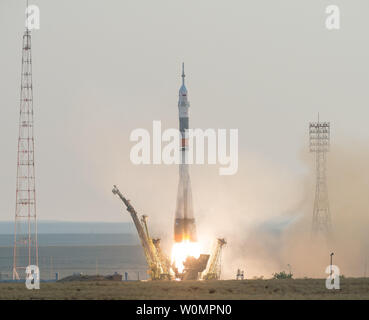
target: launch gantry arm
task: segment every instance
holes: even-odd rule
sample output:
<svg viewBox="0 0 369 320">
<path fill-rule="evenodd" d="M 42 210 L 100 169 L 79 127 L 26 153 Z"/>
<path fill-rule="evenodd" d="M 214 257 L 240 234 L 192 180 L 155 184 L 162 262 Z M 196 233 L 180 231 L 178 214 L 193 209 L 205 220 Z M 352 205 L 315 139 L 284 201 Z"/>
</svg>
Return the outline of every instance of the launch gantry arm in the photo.
<svg viewBox="0 0 369 320">
<path fill-rule="evenodd" d="M 218 238 L 213 250 L 209 261 L 208 266 L 204 273 L 203 279 L 206 280 L 218 280 L 220 277 L 221 259 L 221 255 L 222 247 L 226 244 L 226 240 L 223 238 Z"/>
<path fill-rule="evenodd" d="M 156 280 L 164 278 L 170 278 L 169 272 L 167 272 L 166 267 L 164 267 L 157 249 L 149 235 L 148 231 L 147 222 L 147 216 L 143 215 L 140 221 L 137 213 L 134 208 L 126 198 L 122 194 L 116 186 L 114 185 L 112 192 L 117 195 L 122 200 L 126 207 L 128 212 L 130 213 L 136 228 L 142 245 L 144 249 L 145 256 L 150 270 L 152 280 Z"/>
<path fill-rule="evenodd" d="M 151 271 L 151 278 L 154 279 L 159 278 L 157 277 L 161 272 L 160 267 L 157 262 L 157 256 L 156 258 L 157 253 L 153 249 L 149 242 L 151 242 L 146 233 L 140 221 L 139 220 L 138 215 L 134 208 L 126 198 L 122 194 L 116 186 L 114 185 L 112 192 L 118 196 L 122 200 L 126 207 L 128 212 L 130 213 L 136 228 L 142 245 L 144 250 L 145 256 L 149 267 Z"/>
<path fill-rule="evenodd" d="M 155 247 L 158 254 L 158 256 L 161 262 L 161 264 L 163 271 L 163 278 L 170 280 L 172 277 L 173 272 L 171 268 L 172 268 L 171 262 L 168 256 L 164 254 L 163 250 L 162 250 L 160 245 L 161 239 L 157 238 L 156 239 L 152 239 L 152 241 Z"/>
</svg>

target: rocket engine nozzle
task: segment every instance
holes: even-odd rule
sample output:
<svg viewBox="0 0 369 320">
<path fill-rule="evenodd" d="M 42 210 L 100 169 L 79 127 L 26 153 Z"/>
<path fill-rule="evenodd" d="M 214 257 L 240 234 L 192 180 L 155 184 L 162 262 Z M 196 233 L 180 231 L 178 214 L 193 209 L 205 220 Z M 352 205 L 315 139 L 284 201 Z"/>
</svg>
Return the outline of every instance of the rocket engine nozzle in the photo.
<svg viewBox="0 0 369 320">
<path fill-rule="evenodd" d="M 189 241 L 190 242 L 195 242 L 197 241 L 196 230 L 195 219 L 184 218 L 177 218 L 176 220 L 175 218 L 174 233 L 174 241 L 178 243 L 179 242 Z"/>
</svg>

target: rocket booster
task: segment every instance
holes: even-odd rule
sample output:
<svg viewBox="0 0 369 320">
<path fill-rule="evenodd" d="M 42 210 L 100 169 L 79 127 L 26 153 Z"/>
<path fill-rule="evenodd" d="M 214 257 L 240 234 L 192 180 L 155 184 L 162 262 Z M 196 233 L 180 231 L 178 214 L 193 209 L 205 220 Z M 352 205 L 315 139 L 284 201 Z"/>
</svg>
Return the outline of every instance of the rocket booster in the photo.
<svg viewBox="0 0 369 320">
<path fill-rule="evenodd" d="M 181 136 L 181 162 L 179 166 L 179 179 L 176 210 L 174 229 L 174 238 L 175 242 L 189 241 L 193 242 L 197 241 L 195 221 L 194 216 L 192 202 L 192 198 L 191 183 L 188 169 L 187 158 L 188 153 L 187 132 L 189 128 L 189 108 L 190 104 L 188 100 L 187 91 L 185 84 L 184 64 L 182 64 L 182 85 L 179 91 L 179 100 L 178 104 L 179 114 L 179 125 Z"/>
</svg>

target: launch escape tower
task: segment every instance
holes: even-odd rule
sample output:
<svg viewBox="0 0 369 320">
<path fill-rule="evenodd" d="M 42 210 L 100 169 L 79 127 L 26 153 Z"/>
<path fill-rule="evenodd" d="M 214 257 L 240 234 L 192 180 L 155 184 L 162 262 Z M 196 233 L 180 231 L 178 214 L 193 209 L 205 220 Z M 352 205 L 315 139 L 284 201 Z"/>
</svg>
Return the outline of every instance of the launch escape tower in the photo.
<svg viewBox="0 0 369 320">
<path fill-rule="evenodd" d="M 323 235 L 328 238 L 331 232 L 331 219 L 329 207 L 328 191 L 326 177 L 327 166 L 326 161 L 326 155 L 329 150 L 330 140 L 330 122 L 320 122 L 318 114 L 318 121 L 309 123 L 309 129 L 310 151 L 315 153 L 316 167 L 316 182 L 315 199 L 313 212 L 312 229 L 312 236 L 315 236 L 319 234 Z"/>
<path fill-rule="evenodd" d="M 188 241 L 193 242 L 197 241 L 194 215 L 193 210 L 191 184 L 187 161 L 188 153 L 188 143 L 189 115 L 189 110 L 190 104 L 188 100 L 188 93 L 185 84 L 184 64 L 182 64 L 182 84 L 179 91 L 179 99 L 178 103 L 179 117 L 179 124 L 181 135 L 181 162 L 179 166 L 179 179 L 176 208 L 174 230 L 174 238 L 175 242 L 179 242 Z"/>
<path fill-rule="evenodd" d="M 34 133 L 33 110 L 32 69 L 31 42 L 31 32 L 27 25 L 23 37 L 22 62 L 20 104 L 17 167 L 16 190 L 15 224 L 14 235 L 13 268 L 13 279 L 20 279 L 25 277 L 25 270 L 28 265 L 38 265 L 37 223 L 36 216 L 36 201 L 35 178 L 34 155 Z"/>
</svg>

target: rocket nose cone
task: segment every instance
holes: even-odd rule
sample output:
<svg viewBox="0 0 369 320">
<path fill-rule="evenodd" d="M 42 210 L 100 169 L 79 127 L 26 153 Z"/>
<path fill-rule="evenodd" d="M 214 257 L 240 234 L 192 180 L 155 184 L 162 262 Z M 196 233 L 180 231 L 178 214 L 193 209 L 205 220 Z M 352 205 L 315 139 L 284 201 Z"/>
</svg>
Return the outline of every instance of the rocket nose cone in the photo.
<svg viewBox="0 0 369 320">
<path fill-rule="evenodd" d="M 187 90 L 185 86 L 183 85 L 182 85 L 179 91 L 179 95 L 182 96 L 187 96 Z"/>
</svg>

